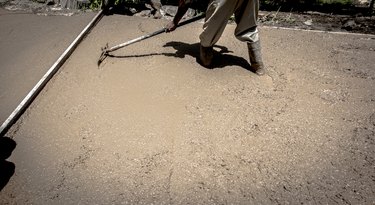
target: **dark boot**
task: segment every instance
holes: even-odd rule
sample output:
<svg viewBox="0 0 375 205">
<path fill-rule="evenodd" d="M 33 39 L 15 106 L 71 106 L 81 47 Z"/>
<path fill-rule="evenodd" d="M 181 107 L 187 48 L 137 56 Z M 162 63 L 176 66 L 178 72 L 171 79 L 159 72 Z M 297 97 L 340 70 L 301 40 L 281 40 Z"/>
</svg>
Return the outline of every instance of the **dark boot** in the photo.
<svg viewBox="0 0 375 205">
<path fill-rule="evenodd" d="M 213 47 L 203 47 L 201 44 L 200 49 L 200 61 L 203 66 L 207 68 L 209 68 L 211 66 L 213 57 Z"/>
<path fill-rule="evenodd" d="M 262 59 L 260 42 L 258 40 L 257 42 L 247 43 L 251 67 L 256 74 L 260 76 L 265 74 L 265 70 L 264 65 Z"/>
</svg>

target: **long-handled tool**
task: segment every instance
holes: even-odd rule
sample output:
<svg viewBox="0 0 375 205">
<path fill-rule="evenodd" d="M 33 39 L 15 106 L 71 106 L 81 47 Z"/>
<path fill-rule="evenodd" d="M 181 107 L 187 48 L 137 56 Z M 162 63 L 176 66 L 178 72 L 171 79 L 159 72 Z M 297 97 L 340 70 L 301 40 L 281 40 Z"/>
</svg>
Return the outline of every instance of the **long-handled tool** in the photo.
<svg viewBox="0 0 375 205">
<path fill-rule="evenodd" d="M 149 38 L 166 32 L 166 29 L 164 28 L 161 29 L 156 31 L 150 34 L 145 35 L 134 39 L 117 45 L 109 48 L 107 43 L 105 47 L 102 48 L 102 52 L 99 58 L 98 63 L 98 67 L 104 61 L 107 56 L 109 56 L 109 52 L 112 52 L 121 48 L 128 46 L 132 44 Z M 189 23 L 193 22 L 202 18 L 206 15 L 204 14 L 200 14 L 190 19 L 180 23 L 178 26 L 179 27 L 180 27 Z"/>
<path fill-rule="evenodd" d="M 109 54 L 109 52 L 113 52 L 114 51 L 132 44 L 143 40 L 160 34 L 165 32 L 165 28 L 164 28 L 149 34 L 145 35 L 134 39 L 120 44 L 112 47 L 110 48 L 108 48 L 108 42 L 105 47 L 102 48 L 102 52 L 98 61 L 98 66 L 100 65 Z"/>
</svg>

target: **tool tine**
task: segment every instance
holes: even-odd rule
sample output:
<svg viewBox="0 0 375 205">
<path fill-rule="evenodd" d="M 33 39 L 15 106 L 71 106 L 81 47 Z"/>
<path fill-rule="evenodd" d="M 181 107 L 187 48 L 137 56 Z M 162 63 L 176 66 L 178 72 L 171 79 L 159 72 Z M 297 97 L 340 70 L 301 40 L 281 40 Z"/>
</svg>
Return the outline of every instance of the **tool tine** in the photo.
<svg viewBox="0 0 375 205">
<path fill-rule="evenodd" d="M 104 51 L 103 51 L 100 56 L 98 61 L 97 65 L 100 66 L 100 64 L 104 61 L 107 56 L 107 53 Z"/>
<path fill-rule="evenodd" d="M 102 52 L 100 56 L 97 64 L 99 68 L 100 65 L 105 59 L 108 55 L 108 50 L 107 52 L 108 47 L 108 43 L 107 42 L 106 46 L 101 48 Z"/>
</svg>

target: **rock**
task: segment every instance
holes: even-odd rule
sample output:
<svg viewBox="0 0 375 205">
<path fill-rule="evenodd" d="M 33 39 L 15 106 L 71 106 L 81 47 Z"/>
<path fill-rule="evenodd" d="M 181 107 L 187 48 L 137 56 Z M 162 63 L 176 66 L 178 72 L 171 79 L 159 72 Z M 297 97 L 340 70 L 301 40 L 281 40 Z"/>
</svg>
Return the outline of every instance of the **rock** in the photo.
<svg viewBox="0 0 375 205">
<path fill-rule="evenodd" d="M 162 6 L 162 11 L 164 14 L 165 15 L 171 16 L 175 16 L 176 12 L 177 14 L 177 8 L 179 7 L 175 6 L 169 6 L 165 5 L 167 6 Z"/>
<path fill-rule="evenodd" d="M 352 30 L 357 27 L 357 25 L 354 20 L 348 20 L 343 24 L 342 28 L 346 30 L 350 30 L 348 31 Z"/>
<path fill-rule="evenodd" d="M 358 0 L 359 4 L 363 4 L 367 5 L 371 2 L 368 0 Z"/>
<path fill-rule="evenodd" d="M 129 8 L 129 10 L 133 15 L 137 13 L 137 10 L 134 8 Z"/>
<path fill-rule="evenodd" d="M 178 8 L 177 6 L 173 6 L 165 5 L 166 6 L 162 6 L 161 11 L 162 9 L 161 13 L 165 16 L 170 16 L 174 17 L 177 12 L 177 8 Z M 185 18 L 190 18 L 194 16 L 195 16 L 196 12 L 195 10 L 189 8 L 184 17 Z"/>
<path fill-rule="evenodd" d="M 310 26 L 313 24 L 313 20 L 311 19 L 306 21 L 305 20 L 304 24 Z"/>
<path fill-rule="evenodd" d="M 140 12 L 135 14 L 135 16 L 146 17 L 152 16 L 151 15 L 151 11 L 149 10 L 144 10 Z"/>
</svg>

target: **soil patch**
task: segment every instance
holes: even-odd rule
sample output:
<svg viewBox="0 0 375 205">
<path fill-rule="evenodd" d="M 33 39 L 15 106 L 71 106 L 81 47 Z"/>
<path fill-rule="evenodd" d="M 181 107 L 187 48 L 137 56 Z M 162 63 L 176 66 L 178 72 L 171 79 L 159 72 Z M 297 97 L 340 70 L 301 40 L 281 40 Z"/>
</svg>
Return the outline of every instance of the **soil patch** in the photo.
<svg viewBox="0 0 375 205">
<path fill-rule="evenodd" d="M 269 11 L 260 11 L 259 23 L 260 25 L 292 28 L 312 30 L 334 31 L 371 34 L 375 34 L 375 17 L 365 16 L 362 14 L 338 15 L 339 14 L 322 13 L 313 11 L 299 12 Z M 0 0 L 0 6 L 8 10 L 21 12 L 34 13 L 40 15 L 63 15 L 70 16 L 89 11 L 89 10 L 66 9 L 61 7 L 59 4 L 54 4 L 53 1 L 46 1 L 49 3 L 39 3 L 27 0 Z M 141 16 L 147 18 L 154 18 L 151 6 L 127 5 L 121 5 L 112 10 L 117 14 L 132 15 Z M 177 7 L 173 6 L 163 6 L 161 11 L 163 19 L 171 19 Z M 191 11 L 187 14 L 191 16 L 195 14 L 194 11 Z"/>
<path fill-rule="evenodd" d="M 358 33 L 375 34 L 375 17 L 358 16 L 346 15 L 338 15 L 315 12 L 305 12 L 301 13 L 287 12 L 273 12 L 265 11 L 260 13 L 259 21 L 261 26 L 262 25 L 303 29 L 312 30 L 335 31 L 340 31 Z"/>
</svg>

